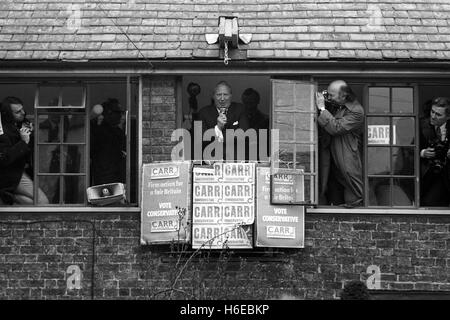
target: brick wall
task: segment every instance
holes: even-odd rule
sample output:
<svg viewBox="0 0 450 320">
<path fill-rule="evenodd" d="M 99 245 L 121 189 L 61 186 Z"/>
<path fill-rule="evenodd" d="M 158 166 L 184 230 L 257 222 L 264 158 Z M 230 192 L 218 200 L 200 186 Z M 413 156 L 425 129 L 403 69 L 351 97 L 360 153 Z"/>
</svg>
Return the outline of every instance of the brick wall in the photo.
<svg viewBox="0 0 450 320">
<path fill-rule="evenodd" d="M 176 127 L 176 77 L 154 77 L 144 79 L 143 90 L 143 119 L 142 123 L 143 129 L 143 162 L 146 163 L 157 161 L 170 161 L 172 148 L 176 143 L 170 141 L 172 132 Z"/>
<path fill-rule="evenodd" d="M 306 214 L 305 249 L 236 251 L 230 256 L 212 255 L 195 257 L 185 268 L 177 284 L 173 297 L 202 298 L 230 298 L 256 299 L 279 298 L 286 295 L 304 299 L 333 299 L 338 298 L 345 282 L 357 279 L 367 279 L 367 267 L 373 264 L 381 268 L 381 289 L 450 291 L 450 240 L 449 229 L 450 217 L 410 216 L 400 216 L 396 217 L 353 214 L 330 215 Z M 170 255 L 171 246 L 139 246 L 139 214 L 119 214 L 82 214 L 38 215 L 28 214 L 14 215 L 4 214 L 0 216 L 0 299 L 91 299 L 93 294 L 94 299 L 167 299 L 168 289 L 190 254 L 183 254 L 180 265 L 176 265 L 179 254 Z M 67 280 L 71 273 L 67 273 L 68 267 L 74 265 L 82 270 L 81 289 L 68 289 Z"/>
<path fill-rule="evenodd" d="M 287 296 L 303 299 L 337 299 L 346 281 L 368 278 L 367 267 L 374 265 L 381 269 L 381 289 L 396 290 L 415 290 L 450 291 L 450 216 L 406 215 L 399 216 L 361 215 L 355 210 L 348 214 L 307 214 L 305 228 L 305 249 L 267 250 L 261 249 L 237 251 L 230 255 L 226 252 L 197 256 L 186 264 L 192 250 L 170 253 L 181 249 L 170 245 L 140 246 L 140 213 L 82 214 L 71 213 L 51 214 L 10 214 L 3 212 L 0 216 L 0 299 L 126 299 L 213 298 L 256 299 L 279 298 Z M 169 159 L 172 146 L 170 135 L 175 127 L 176 93 L 176 77 L 152 77 L 145 78 L 143 90 L 143 163 Z M 69 268 L 79 268 L 81 272 L 80 287 L 76 287 L 76 273 Z M 172 297 L 167 290 L 178 276 Z"/>
</svg>

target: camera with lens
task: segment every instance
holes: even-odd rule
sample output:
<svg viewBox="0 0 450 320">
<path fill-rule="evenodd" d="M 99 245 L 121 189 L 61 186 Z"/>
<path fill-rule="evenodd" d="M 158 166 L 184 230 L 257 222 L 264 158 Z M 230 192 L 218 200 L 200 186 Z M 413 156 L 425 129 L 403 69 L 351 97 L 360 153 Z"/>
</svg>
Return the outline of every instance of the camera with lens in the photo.
<svg viewBox="0 0 450 320">
<path fill-rule="evenodd" d="M 330 113 L 334 115 L 341 107 L 339 104 L 332 100 L 330 95 L 327 90 L 324 90 L 321 92 L 324 98 L 325 107 Z"/>
<path fill-rule="evenodd" d="M 434 159 L 432 160 L 431 169 L 436 173 L 440 173 L 446 164 L 447 162 L 447 152 L 449 148 L 449 144 L 448 140 L 443 141 L 439 140 L 437 140 L 430 143 L 430 147 L 434 149 L 435 155 Z"/>
<path fill-rule="evenodd" d="M 24 119 L 21 126 L 30 130 L 31 131 L 33 131 L 34 127 L 33 129 L 33 124 L 26 118 L 24 118 Z"/>
</svg>

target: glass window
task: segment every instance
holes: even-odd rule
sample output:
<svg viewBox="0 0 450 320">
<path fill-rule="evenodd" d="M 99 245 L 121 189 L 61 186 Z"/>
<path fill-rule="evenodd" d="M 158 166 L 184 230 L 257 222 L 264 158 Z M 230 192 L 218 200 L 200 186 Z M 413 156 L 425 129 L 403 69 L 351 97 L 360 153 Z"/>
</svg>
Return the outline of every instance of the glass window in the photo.
<svg viewBox="0 0 450 320">
<path fill-rule="evenodd" d="M 411 115 L 414 114 L 413 87 L 369 87 L 369 102 L 367 119 L 366 186 L 366 198 L 369 206 L 408 207 L 417 205 L 416 196 L 416 162 L 415 155 L 417 147 L 416 130 L 416 117 Z"/>
<path fill-rule="evenodd" d="M 272 173 L 276 170 L 290 169 L 297 170 L 304 176 L 304 197 L 297 197 L 297 199 L 303 198 L 305 203 L 316 203 L 317 157 L 317 142 L 316 109 L 313 95 L 316 90 L 312 84 L 308 82 L 284 80 L 272 80 L 273 101 L 272 122 L 272 129 L 278 130 L 279 137 L 278 156 L 272 162 Z"/>
<path fill-rule="evenodd" d="M 377 87 L 372 87 L 374 88 L 370 88 L 369 97 L 369 112 L 372 113 L 389 113 L 390 111 L 390 99 L 389 88 Z"/>
<path fill-rule="evenodd" d="M 26 200 L 22 195 L 13 194 L 12 201 L 3 202 L 3 196 L 0 205 L 12 204 L 19 205 L 88 205 L 87 188 L 101 183 L 123 183 L 125 187 L 127 203 L 137 204 L 138 190 L 138 171 L 137 167 L 138 155 L 138 111 L 139 95 L 137 78 L 113 80 L 92 80 L 86 79 L 75 82 L 56 81 L 39 79 L 34 83 L 0 83 L 0 93 L 3 99 L 7 96 L 13 96 L 21 99 L 28 120 L 34 125 L 29 146 L 31 151 L 26 157 L 24 172 L 32 181 L 32 185 L 37 188 L 31 188 Z M 107 149 L 102 149 L 103 162 L 97 156 L 96 151 L 101 148 L 93 146 L 92 133 L 99 133 L 91 125 L 101 123 L 100 145 L 119 146 L 113 156 Z M 103 181 L 96 183 L 94 174 L 102 176 Z M 2 170 L 0 174 L 0 181 L 9 181 L 1 177 L 8 171 Z M 125 205 L 124 201 L 112 205 Z"/>
<path fill-rule="evenodd" d="M 403 114 L 411 114 L 414 112 L 413 93 L 413 88 L 392 88 L 392 113 Z"/>
</svg>

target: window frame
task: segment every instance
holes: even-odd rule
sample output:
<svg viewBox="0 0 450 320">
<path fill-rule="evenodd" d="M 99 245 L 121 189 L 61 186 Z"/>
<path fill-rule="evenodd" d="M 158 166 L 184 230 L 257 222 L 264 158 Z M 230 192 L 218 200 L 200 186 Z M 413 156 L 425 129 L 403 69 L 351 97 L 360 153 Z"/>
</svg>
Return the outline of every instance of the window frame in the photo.
<svg viewBox="0 0 450 320">
<path fill-rule="evenodd" d="M 365 83 L 363 92 L 364 96 L 362 100 L 364 101 L 363 106 L 365 110 L 364 119 L 364 129 L 363 152 L 364 164 L 363 162 L 364 177 L 364 208 L 378 208 L 383 209 L 387 208 L 394 209 L 416 209 L 420 207 L 420 165 L 419 118 L 419 85 L 415 82 L 411 83 L 397 82 L 386 83 L 377 81 Z M 370 175 L 368 165 L 368 153 L 369 147 L 367 130 L 369 117 L 380 118 L 384 117 L 389 119 L 389 127 L 393 128 L 393 118 L 407 117 L 414 118 L 414 134 L 416 139 L 414 146 L 414 175 L 410 176 L 402 176 L 390 173 L 386 175 Z M 388 88 L 389 92 L 390 108 L 392 105 L 392 88 L 413 88 L 413 112 L 405 114 L 397 114 L 391 111 L 387 113 L 369 113 L 369 90 L 374 87 Z M 392 179 L 401 178 L 414 179 L 415 190 L 414 199 L 414 204 L 411 206 L 392 206 L 393 196 Z M 369 179 L 374 177 L 379 178 L 385 178 L 390 180 L 390 196 L 391 206 L 369 206 L 369 199 L 370 195 L 369 188 Z M 393 141 L 394 130 L 390 130 L 389 144 L 378 146 L 389 148 L 390 152 L 390 170 L 393 171 L 393 164 L 392 149 L 396 147 L 411 147 L 413 146 L 395 145 Z"/>
<path fill-rule="evenodd" d="M 418 140 L 416 144 L 415 161 L 415 170 L 418 174 L 415 178 L 416 191 L 415 198 L 416 202 L 414 206 L 404 207 L 378 206 L 367 206 L 366 194 L 367 164 L 367 132 L 368 100 L 368 86 L 393 87 L 414 87 L 414 92 L 413 96 L 414 102 L 415 132 L 415 138 L 420 139 L 420 126 L 419 121 L 421 116 L 420 109 L 420 92 L 423 87 L 438 86 L 448 86 L 450 90 L 450 80 L 445 78 L 433 78 L 433 74 L 413 74 L 409 76 L 410 80 L 405 81 L 397 75 L 372 77 L 374 79 L 364 80 L 371 75 L 362 73 L 355 75 L 330 77 L 330 75 L 320 75 L 312 78 L 317 82 L 319 87 L 325 85 L 338 78 L 344 78 L 349 85 L 359 85 L 364 87 L 363 92 L 363 105 L 365 112 L 364 122 L 365 130 L 363 142 L 363 154 L 365 161 L 363 165 L 364 175 L 364 206 L 352 209 L 351 210 L 328 205 L 323 205 L 311 206 L 307 208 L 307 213 L 316 214 L 348 214 L 393 215 L 446 215 L 450 214 L 450 207 L 423 207 L 420 203 L 420 143 Z"/>
<path fill-rule="evenodd" d="M 313 105 L 315 99 L 314 95 L 318 87 L 317 82 L 300 78 L 294 79 L 279 77 L 271 77 L 269 81 L 271 86 L 270 97 L 270 113 L 269 130 L 273 129 L 276 123 L 275 114 L 276 112 L 288 114 L 295 116 L 301 114 L 307 114 L 311 116 L 313 120 L 313 132 L 310 133 L 310 140 L 299 141 L 291 140 L 285 140 L 281 141 L 280 139 L 276 142 L 271 141 L 269 152 L 272 155 L 276 155 L 276 160 L 281 163 L 280 154 L 280 145 L 283 144 L 293 146 L 293 160 L 297 159 L 297 151 L 299 146 L 308 147 L 314 159 L 310 159 L 310 170 L 306 172 L 305 168 L 297 168 L 296 161 L 292 162 L 293 167 L 275 167 L 273 161 L 270 161 L 271 173 L 271 204 L 276 205 L 295 205 L 314 206 L 318 204 L 319 198 L 319 143 L 318 130 L 316 126 L 318 115 L 312 111 L 298 110 L 289 110 L 275 111 L 275 97 L 276 85 L 294 84 L 294 86 L 301 85 L 310 86 L 312 90 L 310 99 Z M 273 174 L 280 172 L 289 172 L 293 175 L 303 179 L 303 185 L 304 193 L 303 200 L 292 201 L 288 203 L 281 201 L 274 201 L 273 197 L 274 193 L 273 187 L 274 183 Z M 309 185 L 310 193 L 310 202 L 308 203 L 305 197 L 307 186 L 306 182 L 309 178 L 314 185 Z M 296 123 L 294 120 L 293 127 L 293 135 L 295 139 L 296 127 Z M 279 148 L 274 152 L 272 148 L 274 145 Z"/>
<path fill-rule="evenodd" d="M 399 83 L 397 79 L 413 79 L 419 86 L 418 95 L 421 86 L 450 86 L 450 81 L 446 78 L 448 74 L 438 68 L 421 70 L 417 66 L 412 66 L 406 70 L 396 68 L 387 64 L 377 67 L 374 74 L 369 67 L 363 67 L 356 65 L 347 65 L 331 70 L 324 65 L 324 69 L 317 67 L 304 66 L 296 64 L 289 65 L 289 70 L 276 68 L 268 71 L 266 65 L 260 67 L 256 66 L 250 74 L 248 67 L 239 67 L 227 74 L 257 75 L 268 76 L 272 79 L 280 78 L 287 79 L 313 79 L 320 84 L 328 83 L 337 78 L 345 78 L 349 84 L 368 84 L 367 77 L 375 77 L 374 81 L 385 84 Z M 401 215 L 446 215 L 450 214 L 450 208 L 444 207 L 423 207 L 403 209 L 394 208 L 362 207 L 354 209 L 338 208 L 330 206 L 317 206 L 313 207 L 306 207 L 306 214 L 338 214 Z M 117 213 L 121 212 L 133 214 L 141 212 L 141 195 L 138 191 L 138 202 L 136 207 L 93 207 L 85 206 L 77 207 L 61 206 L 53 207 L 19 206 L 0 207 L 0 213 L 26 213 L 39 214 L 72 212 L 83 213 Z M 142 167 L 143 160 L 142 145 L 142 118 L 143 104 L 142 100 L 143 94 L 143 83 L 142 78 L 148 72 L 144 69 L 132 69 L 118 72 L 114 69 L 107 71 L 103 70 L 95 74 L 90 70 L 77 72 L 76 76 L 84 79 L 114 77 L 122 77 L 128 74 L 139 79 L 139 98 L 137 114 L 137 129 L 138 141 L 137 150 L 138 168 Z M 225 71 L 214 71 L 210 68 L 193 67 L 191 65 L 184 67 L 169 68 L 162 66 L 157 75 L 166 76 L 176 76 L 180 78 L 187 75 L 196 74 L 221 76 Z M 20 68 L 15 70 L 3 72 L 0 82 L 9 84 L 20 83 L 37 83 L 29 77 L 36 79 L 42 75 L 33 69 Z M 56 78 L 73 77 L 73 72 L 61 72 L 55 69 L 45 73 L 45 78 Z M 181 99 L 177 99 L 177 127 L 180 126 L 182 110 Z M 142 180 L 141 170 L 138 170 L 138 187 Z M 419 130 L 417 125 L 416 134 Z"/>
<path fill-rule="evenodd" d="M 138 213 L 141 209 L 141 197 L 140 186 L 142 173 L 140 169 L 142 166 L 142 136 L 143 128 L 142 124 L 143 94 L 143 78 L 144 74 L 138 73 L 115 73 L 105 72 L 107 73 L 91 74 L 92 73 L 68 74 L 50 73 L 42 76 L 34 74 L 29 77 L 21 75 L 8 78 L 8 74 L 2 74 L 0 77 L 0 85 L 18 85 L 22 84 L 35 85 L 36 93 L 40 85 L 47 85 L 48 82 L 57 84 L 60 81 L 64 83 L 57 86 L 62 86 L 66 84 L 69 86 L 80 82 L 84 85 L 83 96 L 85 121 L 89 122 L 88 115 L 88 105 L 89 91 L 88 84 L 98 81 L 107 83 L 122 80 L 126 86 L 126 101 L 127 111 L 126 118 L 127 144 L 127 155 L 132 145 L 130 143 L 131 123 L 132 117 L 130 113 L 132 92 L 131 91 L 131 81 L 135 81 L 137 98 L 135 120 L 135 126 L 137 142 L 135 151 L 136 169 L 135 175 L 136 185 L 136 201 L 131 204 L 123 206 L 104 206 L 106 207 L 93 206 L 88 203 L 86 195 L 84 204 L 55 204 L 41 205 L 37 204 L 29 205 L 0 206 L 0 212 L 11 213 L 15 212 L 22 213 L 46 213 L 83 212 L 104 213 L 111 212 Z M 127 185 L 131 179 L 131 156 L 127 156 L 126 173 Z M 89 159 L 89 124 L 86 129 L 86 143 L 85 158 Z M 36 117 L 37 92 L 33 99 L 33 117 Z M 87 161 L 85 171 L 86 179 L 89 180 L 89 161 Z M 130 193 L 131 189 L 127 187 L 126 191 L 127 199 L 130 199 Z M 34 188 L 34 193 L 35 200 L 38 188 Z M 34 146 L 36 148 L 38 139 L 35 139 Z M 59 104 L 61 103 L 61 93 L 60 91 Z M 37 117 L 32 120 L 37 124 Z M 83 109 L 79 107 L 77 109 Z"/>
</svg>

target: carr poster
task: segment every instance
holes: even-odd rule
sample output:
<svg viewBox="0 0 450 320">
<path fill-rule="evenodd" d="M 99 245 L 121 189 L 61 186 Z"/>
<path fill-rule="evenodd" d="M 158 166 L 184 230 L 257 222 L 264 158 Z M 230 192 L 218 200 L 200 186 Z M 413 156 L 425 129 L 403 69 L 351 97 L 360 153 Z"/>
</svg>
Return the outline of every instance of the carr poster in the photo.
<svg viewBox="0 0 450 320">
<path fill-rule="evenodd" d="M 142 185 L 141 220 L 141 244 L 170 243 L 173 241 L 184 242 L 190 242 L 190 228 L 188 224 L 190 220 L 190 183 L 191 161 L 181 161 L 179 162 L 153 163 L 143 165 Z"/>
<path fill-rule="evenodd" d="M 193 203 L 192 226 L 192 247 L 209 249 L 236 248 L 253 248 L 253 226 L 255 219 L 255 163 L 235 163 L 219 162 L 209 166 L 194 166 L 193 171 L 192 199 Z"/>
<path fill-rule="evenodd" d="M 305 211 L 304 206 L 298 205 L 272 205 L 270 199 L 270 168 L 266 167 L 258 167 L 256 171 L 256 185 L 257 193 L 256 206 L 257 210 L 256 225 L 256 240 L 255 242 L 257 247 L 269 247 L 292 248 L 304 248 L 304 233 Z"/>
</svg>

